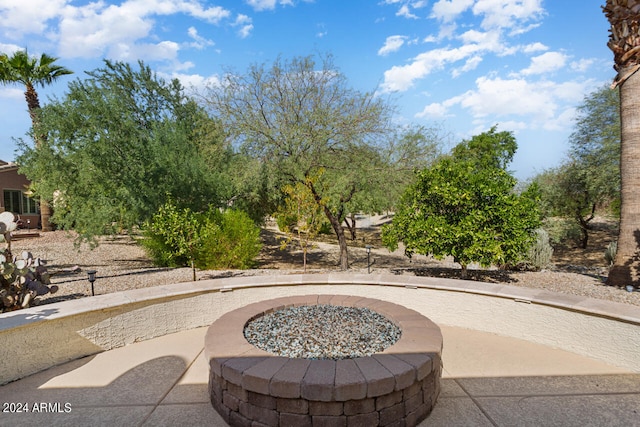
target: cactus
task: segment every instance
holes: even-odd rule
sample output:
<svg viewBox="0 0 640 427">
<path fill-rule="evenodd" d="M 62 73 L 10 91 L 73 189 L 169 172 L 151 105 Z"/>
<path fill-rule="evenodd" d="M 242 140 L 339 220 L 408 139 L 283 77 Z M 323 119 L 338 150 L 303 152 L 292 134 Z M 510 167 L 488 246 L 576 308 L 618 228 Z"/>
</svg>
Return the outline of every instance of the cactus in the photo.
<svg viewBox="0 0 640 427">
<path fill-rule="evenodd" d="M 9 212 L 2 212 L 0 216 L 0 242 L 6 243 L 6 248 L 0 252 L 0 312 L 11 311 L 30 306 L 38 296 L 57 292 L 58 287 L 50 284 L 50 277 L 42 260 L 34 257 L 30 252 L 24 251 L 20 257 L 13 257 L 11 253 L 11 233 L 18 227 L 15 215 Z"/>
<path fill-rule="evenodd" d="M 18 228 L 17 217 L 13 213 L 9 212 L 2 212 L 0 215 L 0 243 L 6 243 L 6 247 L 4 251 L 5 255 L 11 256 L 11 240 L 12 232 Z"/>
</svg>

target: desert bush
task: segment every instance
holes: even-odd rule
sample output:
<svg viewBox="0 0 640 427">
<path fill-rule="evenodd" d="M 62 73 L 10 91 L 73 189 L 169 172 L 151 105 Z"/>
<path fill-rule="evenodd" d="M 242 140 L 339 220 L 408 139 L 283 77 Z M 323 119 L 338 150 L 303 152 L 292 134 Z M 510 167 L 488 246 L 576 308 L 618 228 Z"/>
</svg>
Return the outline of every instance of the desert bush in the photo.
<svg viewBox="0 0 640 427">
<path fill-rule="evenodd" d="M 217 209 L 208 221 L 209 232 L 202 249 L 201 256 L 203 263 L 203 268 L 212 269 L 232 268 L 237 269 L 245 269 L 253 267 L 262 246 L 260 238 L 260 231 L 248 214 L 240 210 L 227 210 L 222 214 Z"/>
<path fill-rule="evenodd" d="M 524 263 L 527 269 L 540 270 L 546 267 L 550 264 L 553 253 L 553 248 L 550 243 L 549 233 L 542 228 L 538 228 L 535 232 L 536 240 L 527 252 L 524 258 Z"/>
<path fill-rule="evenodd" d="M 173 203 L 169 202 L 163 206 L 144 227 L 142 244 L 156 265 L 174 267 L 189 266 L 193 268 L 206 269 L 236 268 L 242 269 L 251 267 L 261 248 L 259 229 L 245 212 L 237 210 L 229 210 L 222 212 L 212 207 L 202 213 L 176 207 Z"/>
<path fill-rule="evenodd" d="M 580 226 L 573 219 L 563 218 L 548 218 L 544 220 L 543 227 L 548 233 L 550 242 L 552 245 L 561 244 L 580 244 L 582 237 Z"/>
<path fill-rule="evenodd" d="M 608 266 L 610 267 L 613 265 L 615 258 L 617 250 L 617 241 L 614 241 L 610 242 L 605 251 L 604 256 Z"/>
</svg>

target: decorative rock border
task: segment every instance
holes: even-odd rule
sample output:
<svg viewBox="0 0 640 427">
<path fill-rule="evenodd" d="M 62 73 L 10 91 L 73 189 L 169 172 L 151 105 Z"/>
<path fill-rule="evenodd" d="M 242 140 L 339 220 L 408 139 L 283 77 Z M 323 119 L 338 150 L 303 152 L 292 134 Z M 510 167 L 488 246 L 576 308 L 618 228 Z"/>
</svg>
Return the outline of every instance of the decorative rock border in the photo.
<svg viewBox="0 0 640 427">
<path fill-rule="evenodd" d="M 209 391 L 213 406 L 230 426 L 251 426 L 254 421 L 270 426 L 307 426 L 316 425 L 383 426 L 397 423 L 413 427 L 426 418 L 435 404 L 440 390 L 442 337 L 439 327 L 427 318 L 415 311 L 393 303 L 364 297 L 343 295 L 305 295 L 294 297 L 285 297 L 254 303 L 227 313 L 210 325 L 205 340 L 205 355 L 210 365 Z M 371 356 L 352 359 L 328 360 L 292 359 L 271 354 L 249 344 L 242 333 L 247 322 L 259 316 L 288 307 L 324 304 L 352 307 L 365 307 L 381 314 L 399 326 L 403 332 L 400 340 L 382 352 Z"/>
</svg>

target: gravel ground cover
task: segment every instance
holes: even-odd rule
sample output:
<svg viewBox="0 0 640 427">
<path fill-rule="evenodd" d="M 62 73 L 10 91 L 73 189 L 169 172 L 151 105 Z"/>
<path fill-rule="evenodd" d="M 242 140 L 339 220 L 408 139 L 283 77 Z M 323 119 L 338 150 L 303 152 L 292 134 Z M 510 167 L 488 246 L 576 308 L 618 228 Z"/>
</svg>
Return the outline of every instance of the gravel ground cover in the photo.
<svg viewBox="0 0 640 427">
<path fill-rule="evenodd" d="M 244 335 L 248 342 L 272 354 L 290 358 L 323 359 L 331 359 L 335 360 L 370 356 L 380 352 L 397 342 L 401 335 L 400 328 L 382 315 L 367 308 L 333 306 L 325 304 L 291 307 L 264 315 L 250 321 L 244 329 Z"/>
<path fill-rule="evenodd" d="M 94 285 L 96 295 L 133 289 L 191 281 L 192 275 L 190 268 L 169 269 L 154 267 L 141 247 L 129 236 L 103 237 L 95 249 L 91 249 L 86 245 L 74 246 L 74 234 L 63 231 L 41 233 L 36 237 L 15 240 L 12 244 L 13 253 L 27 250 L 46 261 L 50 272 L 55 273 L 51 281 L 59 286 L 57 294 L 40 297 L 39 304 L 91 296 L 91 289 L 86 271 L 94 269 L 98 272 Z M 628 292 L 621 288 L 605 286 L 606 269 L 600 265 L 589 264 L 585 265 L 569 264 L 564 260 L 562 265 L 557 265 L 540 272 L 510 272 L 492 269 L 482 269 L 470 270 L 470 280 L 474 280 L 540 289 L 595 298 L 640 306 L 640 292 Z M 264 247 L 258 262 L 258 268 L 250 270 L 198 271 L 197 280 L 242 276 L 286 274 L 298 274 L 303 272 L 301 252 L 293 249 L 281 250 L 275 234 L 267 230 L 263 233 Z M 399 252 L 391 253 L 387 249 L 374 247 L 370 254 L 371 272 L 458 278 L 459 266 L 449 261 L 437 261 L 428 257 L 416 256 L 410 261 Z M 309 252 L 307 273 L 337 271 L 338 250 L 335 244 L 320 242 Z M 348 249 L 354 272 L 367 272 L 367 255 L 363 244 Z"/>
</svg>

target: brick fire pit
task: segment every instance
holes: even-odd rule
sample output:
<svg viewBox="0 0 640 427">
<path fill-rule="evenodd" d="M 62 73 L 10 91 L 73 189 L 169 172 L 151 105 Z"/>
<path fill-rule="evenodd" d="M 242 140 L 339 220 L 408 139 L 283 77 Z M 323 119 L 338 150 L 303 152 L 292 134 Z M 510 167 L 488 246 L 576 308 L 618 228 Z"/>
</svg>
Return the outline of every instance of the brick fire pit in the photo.
<svg viewBox="0 0 640 427">
<path fill-rule="evenodd" d="M 442 336 L 438 326 L 417 312 L 389 302 L 361 297 L 341 295 L 310 295 L 274 299 L 252 304 L 225 314 L 210 326 L 205 339 L 205 354 L 210 365 L 209 391 L 213 406 L 227 423 L 233 426 L 250 426 L 253 420 L 268 426 L 310 426 L 319 422 L 323 425 L 383 426 L 399 422 L 413 427 L 426 418 L 435 404 L 440 391 Z M 337 360 L 294 359 L 270 354 L 252 345 L 244 338 L 243 329 L 249 321 L 264 314 L 290 307 L 319 304 L 368 308 L 382 315 L 400 327 L 403 335 L 397 342 L 382 352 L 366 357 Z"/>
</svg>

